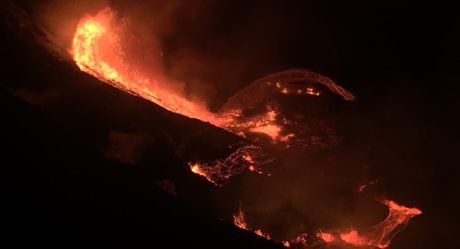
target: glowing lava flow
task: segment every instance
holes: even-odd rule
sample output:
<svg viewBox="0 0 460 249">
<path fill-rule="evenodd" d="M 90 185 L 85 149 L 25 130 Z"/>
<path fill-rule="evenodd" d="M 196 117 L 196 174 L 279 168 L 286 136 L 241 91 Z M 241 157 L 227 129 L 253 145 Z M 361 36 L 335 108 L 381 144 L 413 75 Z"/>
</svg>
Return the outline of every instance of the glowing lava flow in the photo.
<svg viewBox="0 0 460 249">
<path fill-rule="evenodd" d="M 271 143 L 284 145 L 283 148 L 297 145 L 304 146 L 308 144 L 318 143 L 316 137 L 333 137 L 333 134 L 312 134 L 310 127 L 304 129 L 298 127 L 299 121 L 290 119 L 280 113 L 277 107 L 266 104 L 263 94 L 272 95 L 276 94 L 289 95 L 299 95 L 316 97 L 321 95 L 321 91 L 314 88 L 315 84 L 326 88 L 346 100 L 353 100 L 354 96 L 326 77 L 303 69 L 293 69 L 269 75 L 251 84 L 230 99 L 219 112 L 215 113 L 209 111 L 204 104 L 190 101 L 180 92 L 170 89 L 165 78 L 153 77 L 137 70 L 136 64 L 127 58 L 126 43 L 127 23 L 117 21 L 114 14 L 110 8 L 106 8 L 95 15 L 84 17 L 79 23 L 73 36 L 72 47 L 70 52 L 79 68 L 83 71 L 115 87 L 141 97 L 157 104 L 168 110 L 191 118 L 195 118 L 209 123 L 255 142 L 268 138 Z M 215 183 L 239 173 L 250 166 L 251 171 L 261 172 L 261 166 L 267 161 L 257 161 L 259 162 L 239 164 L 243 169 L 231 170 L 231 175 L 207 174 L 211 171 L 216 173 L 225 171 L 217 169 L 210 170 L 210 164 L 198 166 L 199 163 L 194 164 L 193 172 L 198 174 Z M 216 160 L 214 167 L 225 167 L 234 159 L 248 156 L 248 152 L 242 149 L 240 155 L 233 154 L 227 159 Z M 255 115 L 246 116 L 245 107 L 252 107 L 256 105 L 266 105 Z M 290 83 L 294 81 L 310 82 L 302 87 Z M 249 157 L 254 157 L 251 153 Z"/>
<path fill-rule="evenodd" d="M 334 143 L 334 135 L 324 128 L 324 137 L 331 137 L 330 141 L 317 141 L 317 136 L 311 132 L 315 126 L 305 128 L 299 120 L 293 120 L 278 111 L 278 106 L 267 105 L 267 96 L 277 95 L 300 95 L 315 98 L 322 95 L 321 91 L 310 85 L 314 83 L 340 96 L 345 100 L 353 100 L 354 96 L 326 77 L 303 69 L 293 69 L 269 75 L 256 81 L 229 99 L 222 109 L 217 113 L 210 112 L 204 105 L 190 101 L 182 94 L 167 87 L 166 82 L 159 82 L 138 71 L 126 59 L 122 40 L 124 32 L 124 26 L 116 21 L 111 10 L 107 8 L 92 16 L 84 17 L 79 23 L 73 37 L 71 53 L 78 67 L 83 71 L 115 87 L 141 97 L 159 105 L 168 110 L 192 118 L 196 118 L 227 130 L 239 136 L 258 141 L 254 136 L 262 135 L 270 139 L 273 144 L 284 144 L 286 148 L 293 146 L 304 146 L 308 144 L 326 146 Z M 404 207 L 392 201 L 384 201 L 390 212 L 385 220 L 364 232 L 352 229 L 318 232 L 315 237 L 328 244 L 369 248 L 386 248 L 391 240 L 408 222 L 412 217 L 421 214 L 420 209 Z M 247 168 L 258 173 L 262 173 L 261 166 L 273 160 L 259 146 L 246 144 L 238 148 L 226 158 L 205 163 L 190 163 L 190 170 L 217 185 L 222 185 L 231 177 L 242 172 Z M 286 246 L 299 245 L 306 246 L 307 234 L 302 234 L 292 240 L 281 242 Z M 245 230 L 249 230 L 242 211 L 233 217 L 235 225 Z M 244 109 L 260 110 L 260 105 L 264 105 L 261 112 L 254 114 L 245 114 Z M 270 240 L 270 235 L 258 229 L 252 232 Z M 293 84 L 299 81 L 309 82 L 306 86 Z M 314 136 L 314 140 L 308 139 Z"/>
<path fill-rule="evenodd" d="M 74 34 L 71 53 L 78 67 L 83 71 L 122 90 L 132 93 L 155 103 L 170 111 L 194 118 L 213 123 L 218 123 L 215 115 L 207 110 L 204 106 L 191 102 L 179 94 L 164 87 L 160 87 L 158 83 L 155 79 L 150 79 L 141 73 L 136 71 L 133 66 L 126 62 L 122 45 L 123 25 L 116 23 L 111 9 L 106 8 L 94 16 L 84 17 L 79 23 Z"/>
<path fill-rule="evenodd" d="M 157 104 L 170 111 L 192 118 L 198 119 L 233 132 L 232 128 L 234 121 L 230 115 L 217 114 L 210 112 L 202 105 L 187 100 L 182 94 L 168 89 L 164 82 L 158 83 L 155 79 L 151 79 L 138 72 L 126 60 L 122 45 L 123 25 L 116 23 L 113 12 L 108 7 L 94 16 L 84 17 L 79 23 L 73 37 L 71 53 L 78 67 L 83 71 L 115 87 L 141 97 Z M 237 149 L 229 158 L 203 164 L 195 163 L 191 166 L 192 172 L 202 176 L 218 185 L 233 175 L 241 173 L 250 165 L 254 170 L 260 166 L 243 159 L 246 157 L 255 159 L 261 150 L 252 145 Z M 252 129 L 258 132 L 266 133 L 273 137 L 273 132 L 265 128 L 274 125 L 262 122 L 258 124 L 251 123 L 246 125 L 246 129 Z M 227 172 L 225 175 L 220 172 Z"/>
<path fill-rule="evenodd" d="M 273 159 L 266 154 L 260 147 L 253 145 L 245 145 L 234 150 L 226 159 L 216 160 L 204 163 L 190 163 L 189 165 L 192 172 L 199 175 L 203 176 L 211 182 L 218 186 L 221 186 L 227 182 L 230 177 L 242 173 L 247 168 L 258 173 L 262 173 L 258 166 L 272 161 Z"/>
<path fill-rule="evenodd" d="M 116 23 L 113 12 L 108 7 L 97 14 L 98 15 L 84 17 L 79 23 L 73 37 L 71 53 L 78 67 L 83 71 L 122 90 L 127 91 L 153 102 L 163 107 L 168 110 L 191 118 L 195 118 L 209 123 L 235 133 L 233 127 L 238 126 L 239 129 L 251 130 L 254 132 L 263 133 L 275 139 L 281 129 L 274 121 L 275 113 L 270 111 L 261 121 L 235 124 L 234 116 L 227 113 L 213 113 L 207 110 L 205 106 L 188 100 L 180 93 L 167 89 L 165 82 L 158 83 L 156 79 L 151 79 L 139 72 L 128 63 L 125 57 L 122 44 L 123 32 L 123 25 Z"/>
</svg>

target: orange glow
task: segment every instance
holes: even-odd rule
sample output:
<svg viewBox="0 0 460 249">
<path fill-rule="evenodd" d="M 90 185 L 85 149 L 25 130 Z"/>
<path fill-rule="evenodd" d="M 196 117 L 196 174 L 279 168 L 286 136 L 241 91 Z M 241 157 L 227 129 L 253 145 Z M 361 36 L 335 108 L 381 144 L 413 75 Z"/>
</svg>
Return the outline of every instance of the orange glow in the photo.
<svg viewBox="0 0 460 249">
<path fill-rule="evenodd" d="M 269 125 L 259 126 L 257 126 L 251 129 L 251 131 L 265 134 L 272 138 L 274 140 L 279 137 L 279 132 L 280 134 L 281 129 L 279 126 L 271 124 L 267 124 Z"/>
<path fill-rule="evenodd" d="M 310 87 L 309 86 L 306 90 L 306 94 L 315 96 L 319 96 L 321 94 L 320 92 L 315 90 L 314 88 Z"/>
<path fill-rule="evenodd" d="M 203 177 L 207 179 L 208 181 L 217 185 L 219 185 L 219 184 L 215 182 L 210 173 L 211 172 L 206 172 L 206 171 L 200 164 L 196 163 L 194 164 L 190 164 L 190 170 L 194 173 Z"/>
<path fill-rule="evenodd" d="M 386 204 L 389 208 L 391 213 L 392 211 L 400 213 L 400 216 L 397 220 L 398 223 L 404 222 L 406 217 L 404 216 L 413 216 L 422 214 L 422 213 L 419 209 L 415 208 L 410 208 L 400 205 L 393 201 L 389 200 L 384 200 L 383 203 Z M 405 215 L 401 215 L 401 214 L 403 214 Z"/>
<path fill-rule="evenodd" d="M 269 240 L 271 239 L 270 235 L 268 233 L 264 233 L 262 230 L 258 229 L 254 231 L 255 234 L 259 236 L 263 237 Z"/>
<path fill-rule="evenodd" d="M 254 163 L 254 162 L 251 156 L 249 155 L 245 155 L 247 156 L 243 156 L 243 159 L 250 163 Z"/>
<path fill-rule="evenodd" d="M 240 209 L 238 213 L 235 215 L 233 215 L 233 221 L 234 225 L 242 229 L 247 230 L 248 230 L 248 227 L 246 221 L 245 222 L 244 212 Z"/>
<path fill-rule="evenodd" d="M 295 248 L 308 248 L 307 241 L 307 234 L 305 233 L 303 233 L 292 239 L 289 241 L 284 241 L 283 244 L 287 247 L 295 246 Z M 287 245 L 289 246 L 286 246 Z"/>
<path fill-rule="evenodd" d="M 274 124 L 275 111 L 269 111 L 257 120 L 253 120 L 245 122 L 239 122 L 235 121 L 239 114 L 239 110 L 234 110 L 233 113 L 226 113 L 218 115 L 209 111 L 203 104 L 193 102 L 187 99 L 183 94 L 171 90 L 166 87 L 168 82 L 157 82 L 161 79 L 152 79 L 135 69 L 125 58 L 125 52 L 123 46 L 123 32 L 122 25 L 117 23 L 110 8 L 106 8 L 98 13 L 97 15 L 84 17 L 78 24 L 73 37 L 71 53 L 78 67 L 83 71 L 115 87 L 146 99 L 155 103 L 170 111 L 192 118 L 195 118 L 222 128 L 239 135 L 243 135 L 249 131 L 266 134 L 273 139 L 277 138 L 281 129 L 278 125 Z"/>
<path fill-rule="evenodd" d="M 201 170 L 199 165 L 197 164 L 195 164 L 190 167 L 192 172 L 199 175 L 206 176 L 206 174 Z"/>
<path fill-rule="evenodd" d="M 76 28 L 73 38 L 70 52 L 78 67 L 83 71 L 117 88 L 150 101 L 168 110 L 191 118 L 195 118 L 212 124 L 244 138 L 249 133 L 258 133 L 267 135 L 275 142 L 287 142 L 292 136 L 280 136 L 282 128 L 276 121 L 277 112 L 269 109 L 266 113 L 249 120 L 237 120 L 242 110 L 234 110 L 217 114 L 209 111 L 204 104 L 188 100 L 183 93 L 168 88 L 168 83 L 165 77 L 152 78 L 147 74 L 136 70 L 136 66 L 126 59 L 126 51 L 124 42 L 126 30 L 126 24 L 115 19 L 115 15 L 109 7 L 92 16 L 87 16 L 81 19 Z M 191 169 L 193 173 L 203 176 L 219 186 L 218 180 L 213 179 L 212 173 L 216 173 L 218 177 L 224 180 L 231 176 L 220 169 L 213 170 L 208 167 L 194 165 Z M 251 165 L 254 172 L 257 166 L 250 158 L 246 160 L 250 163 L 238 166 L 238 170 L 230 170 L 231 175 L 243 172 L 239 166 L 247 168 Z M 227 167 L 223 160 L 213 162 L 215 167 Z M 254 157 L 251 150 L 244 153 L 249 158 Z M 227 158 L 225 162 L 235 162 L 235 156 Z M 238 157 L 242 155 L 241 151 L 233 153 Z M 257 173 L 263 173 L 258 169 Z"/>
<path fill-rule="evenodd" d="M 243 137 L 250 137 L 249 134 L 263 134 L 269 137 L 273 143 L 284 143 L 288 147 L 290 140 L 298 138 L 298 134 L 290 133 L 286 129 L 277 109 L 268 105 L 261 114 L 246 119 L 242 116 L 243 111 L 237 108 L 218 114 L 209 111 L 204 104 L 190 101 L 183 93 L 168 88 L 168 81 L 163 77 L 154 78 L 143 72 L 137 71 L 132 63 L 126 59 L 123 41 L 124 37 L 124 26 L 116 20 L 113 12 L 108 7 L 95 15 L 84 17 L 78 24 L 72 40 L 72 47 L 70 52 L 78 67 L 83 71 L 117 88 L 150 101 L 172 112 L 207 122 Z M 317 233 L 317 237 L 328 243 L 341 243 L 358 246 L 385 248 L 389 245 L 391 240 L 398 232 L 402 230 L 412 217 L 422 214 L 419 209 L 405 207 L 389 200 L 382 201 L 389 208 L 389 214 L 385 220 L 364 232 L 353 229 Z M 192 172 L 205 178 L 216 185 L 221 186 L 232 176 L 241 173 L 246 169 L 261 173 L 260 166 L 274 159 L 267 159 L 261 147 L 253 145 L 246 145 L 237 149 L 227 158 L 206 163 L 194 163 L 189 165 Z M 318 96 L 322 93 L 311 87 L 293 90 L 285 87 L 284 83 L 276 82 L 273 86 L 277 93 L 290 94 L 298 93 Z M 353 95 L 335 84 L 330 79 L 324 78 L 322 83 L 332 91 L 338 93 L 347 100 L 354 100 Z M 235 225 L 245 230 L 249 230 L 242 211 L 233 217 Z M 256 228 L 253 232 L 260 236 L 270 239 L 270 235 Z M 358 191 L 363 191 L 370 183 L 359 187 Z M 296 240 L 306 242 L 306 234 Z M 284 242 L 285 245 L 293 245 L 294 240 Z"/>
<path fill-rule="evenodd" d="M 321 238 L 323 240 L 328 243 L 332 243 L 330 242 L 334 241 L 334 237 L 331 233 L 323 232 L 321 232 L 321 231 L 317 233 L 317 237 Z"/>
<path fill-rule="evenodd" d="M 168 110 L 191 118 L 195 118 L 212 124 L 240 136 L 245 137 L 250 133 L 264 134 L 270 137 L 274 143 L 287 143 L 295 134 L 284 135 L 284 127 L 281 120 L 277 120 L 278 113 L 267 105 L 267 112 L 248 119 L 240 119 L 242 109 L 230 109 L 220 113 L 209 112 L 204 103 L 188 100 L 182 92 L 168 88 L 170 84 L 165 76 L 152 76 L 138 70 L 135 64 L 126 57 L 128 53 L 125 47 L 127 24 L 116 19 L 114 14 L 109 7 L 92 16 L 87 16 L 81 19 L 76 28 L 73 38 L 70 52 L 78 67 L 83 71 L 115 87 L 148 100 Z M 346 100 L 354 100 L 353 95 L 326 77 L 304 70 L 288 70 L 282 73 L 296 74 L 295 78 L 312 79 L 324 85 L 332 91 L 340 95 Z M 320 92 L 311 87 L 293 90 L 283 83 L 276 81 L 275 85 L 267 84 L 285 94 L 299 91 L 318 96 Z"/>
<path fill-rule="evenodd" d="M 280 117 L 277 109 L 272 106 L 266 106 L 265 112 L 248 118 L 242 117 L 243 110 L 236 108 L 217 114 L 209 111 L 204 104 L 190 101 L 183 93 L 168 88 L 168 83 L 165 77 L 155 78 L 143 72 L 137 71 L 132 63 L 126 59 L 123 41 L 125 26 L 116 20 L 115 16 L 111 9 L 106 8 L 94 16 L 88 16 L 81 19 L 76 28 L 72 42 L 71 54 L 77 65 L 81 70 L 117 88 L 150 101 L 172 112 L 207 122 L 243 137 L 250 137 L 249 134 L 263 134 L 269 137 L 273 143 L 285 143 L 287 148 L 291 139 L 297 139 L 297 134 L 289 133 L 284 125 L 288 122 Z M 353 229 L 340 230 L 325 232 L 319 231 L 316 236 L 327 243 L 336 244 L 345 244 L 373 248 L 384 248 L 388 246 L 392 238 L 405 227 L 411 218 L 422 213 L 419 209 L 402 206 L 391 200 L 382 201 L 389 208 L 389 213 L 385 220 L 364 232 Z M 190 163 L 189 167 L 192 172 L 205 178 L 216 185 L 221 186 L 231 177 L 242 172 L 247 169 L 261 174 L 260 165 L 274 160 L 264 153 L 261 147 L 253 145 L 245 145 L 235 150 L 227 158 L 206 163 Z M 291 70 L 291 73 L 298 73 L 300 78 L 312 77 L 332 91 L 339 94 L 346 100 L 354 100 L 353 95 L 327 78 L 311 72 L 305 72 L 301 70 Z M 322 93 L 312 87 L 297 89 L 287 88 L 286 82 L 270 81 L 277 83 L 273 84 L 267 82 L 269 86 L 284 94 L 304 94 L 318 96 Z M 242 229 L 250 230 L 245 220 L 244 214 L 241 209 L 238 214 L 233 216 L 235 225 Z M 292 240 L 281 242 L 288 247 L 296 244 L 306 244 L 307 234 L 302 234 Z M 253 229 L 254 233 L 269 240 L 271 236 L 260 229 Z M 358 187 L 358 191 L 362 191 L 373 182 Z"/>
<path fill-rule="evenodd" d="M 170 86 L 175 84 L 161 73 L 154 74 L 150 72 L 139 71 L 135 61 L 130 60 L 127 46 L 129 22 L 125 20 L 118 20 L 110 8 L 106 8 L 95 15 L 82 18 L 75 29 L 70 52 L 78 67 L 83 71 L 117 88 L 150 101 L 172 112 L 209 123 L 233 133 L 238 136 L 259 142 L 260 135 L 268 137 L 273 144 L 282 144 L 284 148 L 290 148 L 292 144 L 307 141 L 303 137 L 288 130 L 290 121 L 280 116 L 276 107 L 267 105 L 265 112 L 249 117 L 242 115 L 245 106 L 225 109 L 215 113 L 208 110 L 204 103 L 189 100 L 182 91 Z M 259 150 L 249 150 L 244 153 L 252 158 L 252 162 L 240 163 L 241 150 L 233 153 L 227 158 L 200 165 L 199 172 L 196 167 L 194 173 L 204 177 L 216 185 L 221 185 L 226 182 L 229 177 L 241 173 L 248 168 L 252 171 L 263 174 L 261 167 L 268 160 L 254 160 L 255 156 L 253 153 L 261 154 Z M 288 84 L 290 80 L 311 80 L 323 85 L 333 92 L 340 95 L 346 100 L 353 100 L 354 96 L 326 77 L 303 69 L 293 69 L 267 76 L 279 75 L 286 78 L 286 82 L 280 79 L 271 82 L 263 82 L 263 87 L 267 85 L 273 90 L 289 94 L 298 93 L 299 89 L 303 93 L 314 95 L 320 95 L 313 87 L 294 89 Z"/>
<path fill-rule="evenodd" d="M 96 51 L 93 51 L 94 43 L 100 39 L 105 35 L 107 31 L 102 22 L 96 21 L 89 19 L 81 23 L 75 34 L 73 42 L 73 50 L 74 58 L 77 64 L 83 71 L 88 70 L 94 71 L 105 76 L 108 80 L 115 81 L 121 81 L 122 79 L 119 74 L 115 69 L 110 66 L 103 60 L 98 60 Z M 109 14 L 104 12 L 103 15 L 107 15 Z"/>
<path fill-rule="evenodd" d="M 73 37 L 71 53 L 78 67 L 83 71 L 115 87 L 151 101 L 161 106 L 170 111 L 194 118 L 213 123 L 218 123 L 214 114 L 206 110 L 204 106 L 192 102 L 188 100 L 179 93 L 174 92 L 166 87 L 160 87 L 164 82 L 158 84 L 157 79 L 151 79 L 140 72 L 135 71 L 130 63 L 125 60 L 123 45 L 123 25 L 117 23 L 110 8 L 106 8 L 94 16 L 84 17 L 78 24 Z"/>
<path fill-rule="evenodd" d="M 355 230 L 353 229 L 348 232 L 347 232 L 340 234 L 340 238 L 345 242 L 356 246 L 361 246 L 369 244 L 369 240 L 365 238 L 358 234 L 359 233 Z"/>
<path fill-rule="evenodd" d="M 247 222 L 246 224 L 244 213 L 241 208 L 240 208 L 239 212 L 235 215 L 233 215 L 233 224 L 241 229 L 251 231 L 255 233 L 257 235 L 261 237 L 263 237 L 269 240 L 271 239 L 270 235 L 268 233 L 264 233 L 261 229 L 251 230 L 249 228 Z"/>
</svg>

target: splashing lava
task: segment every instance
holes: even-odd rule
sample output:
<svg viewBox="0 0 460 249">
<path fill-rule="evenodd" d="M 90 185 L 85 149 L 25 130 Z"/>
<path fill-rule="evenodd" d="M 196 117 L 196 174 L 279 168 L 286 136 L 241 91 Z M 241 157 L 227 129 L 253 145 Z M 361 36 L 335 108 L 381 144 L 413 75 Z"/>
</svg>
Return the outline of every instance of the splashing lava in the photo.
<svg viewBox="0 0 460 249">
<path fill-rule="evenodd" d="M 123 25 L 116 23 L 113 12 L 108 7 L 97 14 L 98 15 L 84 17 L 79 23 L 73 38 L 71 53 L 78 67 L 83 71 L 93 76 L 118 88 L 151 101 L 161 106 L 170 111 L 194 118 L 213 123 L 218 123 L 216 115 L 206 110 L 204 107 L 192 102 L 172 91 L 164 88 L 158 87 L 158 82 L 149 78 L 138 71 L 125 61 L 123 49 L 121 45 L 121 35 L 123 32 Z"/>
<path fill-rule="evenodd" d="M 209 111 L 204 105 L 190 101 L 181 94 L 168 88 L 140 72 L 125 60 L 121 37 L 124 31 L 124 25 L 117 22 L 111 9 L 106 8 L 94 16 L 84 17 L 79 23 L 74 34 L 71 53 L 78 67 L 83 71 L 115 87 L 141 97 L 161 106 L 170 111 L 207 122 L 254 142 L 254 144 L 245 145 L 237 149 L 227 158 L 206 163 L 190 163 L 191 171 L 204 177 L 216 185 L 222 185 L 231 177 L 248 169 L 262 174 L 262 166 L 273 160 L 256 144 L 266 141 L 281 148 L 319 146 L 326 147 L 335 143 L 334 134 L 327 127 L 298 125 L 306 120 L 298 120 L 302 115 L 288 115 L 279 110 L 279 105 L 272 100 L 270 105 L 265 104 L 270 100 L 267 96 L 289 95 L 296 96 L 306 96 L 314 98 L 323 94 L 321 87 L 348 101 L 354 100 L 354 96 L 326 77 L 303 69 L 293 69 L 270 75 L 256 81 L 229 99 L 219 112 L 215 113 Z M 287 247 L 294 246 L 308 247 L 307 242 L 308 236 L 327 244 L 342 247 L 383 248 L 387 247 L 394 235 L 402 229 L 412 217 L 421 214 L 420 209 L 404 207 L 388 199 L 382 202 L 389 208 L 389 214 L 385 220 L 364 232 L 353 229 L 341 229 L 330 231 L 319 231 L 314 235 L 302 234 L 292 240 L 280 242 Z M 250 230 L 244 218 L 244 214 L 241 209 L 234 217 L 235 225 L 246 230 Z M 260 236 L 270 239 L 270 235 L 258 229 L 252 231 Z M 258 110 L 249 114 L 246 110 Z"/>
</svg>

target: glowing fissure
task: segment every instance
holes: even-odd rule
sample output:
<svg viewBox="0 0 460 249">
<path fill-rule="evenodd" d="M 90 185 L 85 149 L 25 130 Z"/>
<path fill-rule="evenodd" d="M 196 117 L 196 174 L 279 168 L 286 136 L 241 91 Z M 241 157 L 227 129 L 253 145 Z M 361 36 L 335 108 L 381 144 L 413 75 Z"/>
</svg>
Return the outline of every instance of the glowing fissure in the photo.
<svg viewBox="0 0 460 249">
<path fill-rule="evenodd" d="M 198 162 L 189 164 L 191 171 L 196 174 L 203 176 L 209 181 L 218 186 L 224 185 L 230 177 L 242 173 L 247 168 L 258 173 L 263 173 L 259 166 L 271 162 L 273 159 L 266 154 L 260 147 L 253 145 L 245 145 L 234 150 L 227 158 L 203 163 Z"/>
</svg>

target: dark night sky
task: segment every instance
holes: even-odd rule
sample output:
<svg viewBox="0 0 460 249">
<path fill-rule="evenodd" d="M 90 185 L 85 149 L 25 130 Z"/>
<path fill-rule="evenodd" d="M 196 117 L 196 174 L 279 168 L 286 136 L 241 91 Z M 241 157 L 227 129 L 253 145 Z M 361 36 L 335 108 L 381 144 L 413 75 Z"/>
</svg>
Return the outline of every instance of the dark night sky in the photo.
<svg viewBox="0 0 460 249">
<path fill-rule="evenodd" d="M 409 206 L 418 206 L 424 213 L 412 220 L 406 230 L 397 236 L 390 248 L 399 249 L 457 248 L 460 244 L 456 239 L 459 194 L 457 148 L 460 70 L 459 65 L 460 21 L 453 7 L 440 4 L 398 1 L 248 1 L 176 1 L 172 4 L 167 1 L 113 1 L 109 3 L 123 15 L 135 15 L 136 20 L 156 29 L 160 48 L 166 54 L 162 65 L 170 77 L 187 82 L 187 87 L 210 100 L 211 107 L 217 109 L 231 95 L 254 80 L 270 73 L 296 67 L 305 68 L 326 75 L 356 95 L 358 99 L 347 113 L 349 117 L 342 128 L 347 136 L 354 152 L 365 161 L 367 177 L 379 180 L 378 192 Z M 234 229 L 230 224 L 219 222 L 219 216 L 238 206 L 238 200 L 251 202 L 252 195 L 269 196 L 260 189 L 243 192 L 245 187 L 265 182 L 252 176 L 242 176 L 223 189 L 216 189 L 187 171 L 183 157 L 212 157 L 210 149 L 223 150 L 237 138 L 231 135 L 195 120 L 179 117 L 149 103 L 109 87 L 82 73 L 65 60 L 58 60 L 31 39 L 27 30 L 18 28 L 10 19 L 8 9 L 2 8 L 1 31 L 4 35 L 1 47 L 1 133 L 3 166 L 7 180 L 2 182 L 6 191 L 8 235 L 57 246 L 61 240 L 72 246 L 74 241 L 89 241 L 96 239 L 102 244 L 136 241 L 155 244 L 158 240 L 166 238 L 187 240 L 191 245 L 210 247 L 215 242 L 226 248 L 245 247 L 271 248 L 275 245 Z M 156 186 L 164 179 L 174 180 L 178 198 L 169 195 Z M 25 1 L 13 1 L 36 17 L 42 5 Z M 151 15 L 166 12 L 162 25 Z M 205 235 L 214 238 L 207 243 L 197 238 Z M 288 172 L 278 179 L 293 177 Z M 56 5 L 63 1 L 49 1 Z"/>
</svg>

